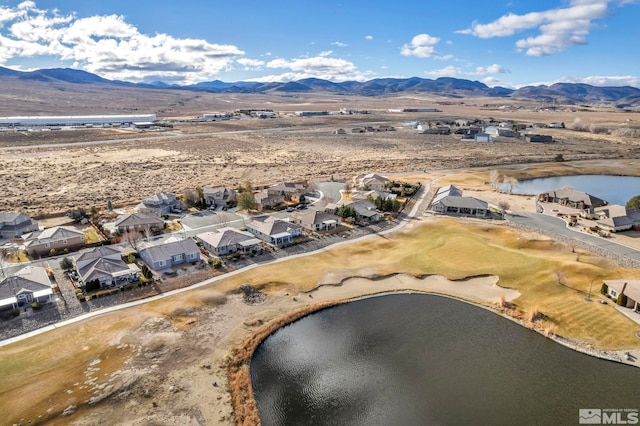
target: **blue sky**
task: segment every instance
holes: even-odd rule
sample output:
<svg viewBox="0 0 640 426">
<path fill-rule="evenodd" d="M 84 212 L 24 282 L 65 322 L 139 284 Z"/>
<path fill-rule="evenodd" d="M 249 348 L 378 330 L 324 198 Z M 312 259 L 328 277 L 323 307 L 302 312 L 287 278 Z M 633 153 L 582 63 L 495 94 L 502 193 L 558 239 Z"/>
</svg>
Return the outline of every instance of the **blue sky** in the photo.
<svg viewBox="0 0 640 426">
<path fill-rule="evenodd" d="M 56 67 L 71 67 L 85 70 L 107 78 L 140 82 L 161 81 L 187 84 L 219 79 L 225 81 L 286 81 L 315 77 L 334 81 L 363 80 L 384 77 L 413 77 L 434 78 L 446 76 L 482 81 L 491 86 L 519 87 L 530 84 L 548 84 L 559 81 L 582 82 L 597 85 L 629 85 L 640 87 L 640 57 L 637 45 L 640 40 L 640 0 L 573 0 L 453 1 L 445 2 L 360 0 L 311 2 L 293 1 L 177 1 L 113 0 L 109 1 L 63 0 L 15 1 L 0 0 L 0 65 L 21 70 Z"/>
</svg>

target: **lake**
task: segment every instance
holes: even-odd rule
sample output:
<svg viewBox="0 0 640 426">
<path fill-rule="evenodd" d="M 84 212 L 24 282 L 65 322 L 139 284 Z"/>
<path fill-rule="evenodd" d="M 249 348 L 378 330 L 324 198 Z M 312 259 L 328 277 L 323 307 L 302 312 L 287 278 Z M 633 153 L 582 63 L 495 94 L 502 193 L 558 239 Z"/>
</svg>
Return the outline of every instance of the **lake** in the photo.
<svg viewBox="0 0 640 426">
<path fill-rule="evenodd" d="M 640 195 L 640 177 L 628 176 L 592 175 L 575 175 L 573 176 L 562 176 L 539 178 L 520 181 L 512 193 L 519 194 L 535 195 L 552 190 L 559 189 L 563 187 L 570 187 L 578 191 L 581 191 L 605 200 L 610 204 L 616 204 L 625 205 L 629 199 L 636 195 Z M 508 189 L 505 185 L 501 185 L 500 189 L 504 191 Z"/>
<path fill-rule="evenodd" d="M 420 294 L 393 294 L 351 302 L 314 313 L 280 329 L 266 339 L 255 352 L 249 369 L 262 425 L 363 425 L 490 424 L 494 425 L 535 424 L 547 425 L 578 424 L 578 409 L 639 409 L 640 369 L 599 359 L 571 350 L 489 311 L 463 302 L 441 296 Z"/>
</svg>

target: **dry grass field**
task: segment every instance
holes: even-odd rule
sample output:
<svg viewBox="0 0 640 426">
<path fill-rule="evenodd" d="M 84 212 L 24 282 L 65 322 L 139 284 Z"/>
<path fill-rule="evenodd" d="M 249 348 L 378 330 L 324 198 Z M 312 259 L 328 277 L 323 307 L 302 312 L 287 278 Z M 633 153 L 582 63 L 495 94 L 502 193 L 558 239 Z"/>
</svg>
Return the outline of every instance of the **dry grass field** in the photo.
<svg viewBox="0 0 640 426">
<path fill-rule="evenodd" d="M 543 313 L 534 326 L 541 331 L 582 342 L 587 348 L 639 351 L 638 326 L 609 305 L 583 301 L 592 281 L 640 276 L 638 270 L 625 270 L 603 258 L 561 244 L 540 235 L 518 232 L 503 225 L 423 217 L 399 232 L 334 247 L 324 252 L 255 268 L 188 292 L 78 322 L 0 349 L 0 419 L 8 424 L 217 424 L 233 422 L 226 372 L 232 348 L 253 334 L 258 327 L 313 303 L 402 289 L 460 295 L 460 289 L 483 283 L 468 300 L 495 307 L 495 293 L 504 290 L 521 314 Z M 231 111 L 240 108 L 271 108 L 282 116 L 272 120 L 243 120 L 197 124 L 179 124 L 164 132 L 135 132 L 112 129 L 14 133 L 0 132 L 0 210 L 18 210 L 40 216 L 78 207 L 104 209 L 109 198 L 116 205 L 131 205 L 159 190 L 180 193 L 195 186 L 225 185 L 233 187 L 249 180 L 257 185 L 297 179 L 336 179 L 365 172 L 398 173 L 413 181 L 441 178 L 438 183 L 453 183 L 467 190 L 484 190 L 491 169 L 519 179 L 549 174 L 594 173 L 639 174 L 640 140 L 561 129 L 540 129 L 541 133 L 553 133 L 558 143 L 538 146 L 507 138 L 490 144 L 461 143 L 457 136 L 418 135 L 402 124 L 411 121 L 434 121 L 453 118 L 488 118 L 534 122 L 594 123 L 615 128 L 635 126 L 638 115 L 604 108 L 580 107 L 551 112 L 541 111 L 531 102 L 496 99 L 459 99 L 413 95 L 368 98 L 331 95 L 227 95 L 161 90 L 35 86 L 28 95 L 10 86 L 0 96 L 0 115 L 157 113 L 160 118 L 189 118 L 206 112 Z M 369 115 L 302 118 L 289 114 L 297 110 L 337 110 L 342 107 L 372 110 Z M 248 282 L 267 293 L 266 303 L 248 306 L 240 299 L 238 287 Z M 399 128 L 395 132 L 350 134 L 352 126 L 390 124 Z M 390 114 L 388 108 L 436 106 L 442 112 L 427 114 Z M 568 162 L 549 163 L 560 153 Z M 337 127 L 347 129 L 345 136 L 332 133 Z"/>
<path fill-rule="evenodd" d="M 521 293 L 512 303 L 525 314 L 543 313 L 536 328 L 602 349 L 640 349 L 640 340 L 634 335 L 639 326 L 617 312 L 613 306 L 583 301 L 591 281 L 605 278 L 638 277 L 638 271 L 620 269 L 605 259 L 583 252 L 578 258 L 574 249 L 538 235 L 519 233 L 505 226 L 443 219 L 424 218 L 400 232 L 384 237 L 376 236 L 357 243 L 339 246 L 322 253 L 265 266 L 224 279 L 206 287 L 122 311 L 102 315 L 0 349 L 0 375 L 4 378 L 0 394 L 0 416 L 10 423 L 48 420 L 53 424 L 99 424 L 105 420 L 125 424 L 185 424 L 190 422 L 223 423 L 230 421 L 230 402 L 226 386 L 226 365 L 232 347 L 252 334 L 257 326 L 267 323 L 308 304 L 357 295 L 349 279 L 339 286 L 347 276 L 377 278 L 360 290 L 364 294 L 407 288 L 430 291 L 430 280 L 412 282 L 380 279 L 397 273 L 420 277 L 438 274 L 456 280 L 477 276 L 496 276 L 505 294 Z M 261 305 L 246 305 L 239 300 L 238 285 L 250 283 L 268 293 L 267 302 Z M 456 287 L 466 285 L 465 281 L 453 281 L 437 287 L 440 293 L 457 294 Z M 491 305 L 495 300 L 474 296 L 470 300 Z M 59 416 L 70 405 L 78 412 L 68 417 Z M 321 290 L 312 291 L 320 282 L 325 284 Z"/>
<path fill-rule="evenodd" d="M 248 180 L 257 185 L 286 180 L 338 179 L 366 172 L 397 173 L 538 163 L 552 161 L 559 153 L 567 160 L 636 158 L 640 156 L 640 140 L 620 138 L 561 129 L 540 129 L 540 133 L 554 133 L 558 142 L 553 144 L 529 144 L 513 138 L 501 138 L 490 144 L 461 142 L 458 135 L 442 136 L 417 134 L 402 123 L 419 120 L 436 122 L 441 119 L 463 117 L 547 121 L 563 118 L 545 113 L 519 112 L 502 112 L 469 105 L 441 106 L 442 113 L 420 114 L 394 114 L 379 110 L 367 115 L 303 118 L 282 112 L 281 118 L 268 120 L 252 119 L 194 124 L 182 123 L 164 132 L 145 132 L 116 129 L 93 129 L 38 132 L 0 132 L 0 191 L 5 195 L 0 200 L 0 210 L 17 209 L 36 216 L 61 212 L 77 207 L 104 209 L 109 198 L 115 206 L 132 205 L 154 192 L 165 191 L 181 194 L 187 189 L 202 186 L 224 185 L 235 187 Z M 624 127 L 632 114 L 610 111 L 563 113 L 570 115 L 593 115 L 593 119 Z M 382 124 L 394 125 L 397 131 L 359 134 L 349 133 L 352 127 L 367 125 L 377 126 Z M 388 105 L 410 104 L 402 99 L 387 99 Z M 348 131 L 345 135 L 332 134 L 339 127 Z M 334 110 L 351 103 L 333 104 Z M 294 108 L 298 104 L 285 104 L 281 108 Z M 375 97 L 375 105 L 383 102 Z"/>
</svg>

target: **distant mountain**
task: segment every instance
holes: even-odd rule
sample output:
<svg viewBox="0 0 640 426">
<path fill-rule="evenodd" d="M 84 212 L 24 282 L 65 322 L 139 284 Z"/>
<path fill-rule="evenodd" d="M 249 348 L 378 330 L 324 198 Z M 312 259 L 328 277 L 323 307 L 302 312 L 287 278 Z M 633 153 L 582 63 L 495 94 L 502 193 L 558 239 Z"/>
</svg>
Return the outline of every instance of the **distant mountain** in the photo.
<svg viewBox="0 0 640 426">
<path fill-rule="evenodd" d="M 626 104 L 626 106 L 636 106 L 640 105 L 640 89 L 628 86 L 614 87 L 601 87 L 577 83 L 557 83 L 550 86 L 529 86 L 523 87 L 513 92 L 511 96 L 515 98 L 529 99 L 544 102 L 549 102 L 563 104 L 582 104 L 605 103 Z"/>
<path fill-rule="evenodd" d="M 8 78 L 16 78 L 26 83 L 31 80 L 48 83 L 64 82 L 74 84 L 99 84 L 170 90 L 174 89 L 220 93 L 324 93 L 367 96 L 374 96 L 404 93 L 430 93 L 442 96 L 458 97 L 471 96 L 505 97 L 549 103 L 564 104 L 594 104 L 601 103 L 612 104 L 622 107 L 640 107 L 640 89 L 628 86 L 618 87 L 599 87 L 586 84 L 566 83 L 557 83 L 550 86 L 528 86 L 515 90 L 503 87 L 489 87 L 482 82 L 448 77 L 443 77 L 433 80 L 416 77 L 408 78 L 380 78 L 362 82 L 355 81 L 335 82 L 314 78 L 310 78 L 287 82 L 225 82 L 218 80 L 182 86 L 158 81 L 150 83 L 136 83 L 109 80 L 85 71 L 66 68 L 43 69 L 29 72 L 23 72 L 0 67 L 0 77 L 4 81 Z"/>
</svg>

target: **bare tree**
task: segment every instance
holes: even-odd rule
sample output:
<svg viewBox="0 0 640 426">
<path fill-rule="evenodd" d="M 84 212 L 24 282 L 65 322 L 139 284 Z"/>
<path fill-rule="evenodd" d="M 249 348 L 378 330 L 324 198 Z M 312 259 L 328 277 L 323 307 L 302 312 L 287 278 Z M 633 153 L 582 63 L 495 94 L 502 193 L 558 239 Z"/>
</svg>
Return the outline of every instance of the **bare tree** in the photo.
<svg viewBox="0 0 640 426">
<path fill-rule="evenodd" d="M 214 213 L 216 214 L 214 221 L 214 222 L 223 226 L 227 226 L 235 217 L 233 214 L 226 212 L 222 211 Z"/>
<path fill-rule="evenodd" d="M 513 190 L 517 188 L 519 181 L 514 177 L 508 177 L 504 176 L 503 181 L 507 186 L 507 190 L 510 195 L 513 191 Z"/>
<path fill-rule="evenodd" d="M 504 201 L 500 201 L 498 204 L 499 209 L 500 207 L 501 214 L 503 214 L 504 215 L 509 208 L 510 206 L 508 202 Z"/>
<path fill-rule="evenodd" d="M 489 175 L 489 181 L 493 188 L 496 189 L 498 188 L 500 181 L 499 173 L 498 170 L 491 170 L 490 174 Z"/>
<path fill-rule="evenodd" d="M 142 234 L 136 230 L 135 229 L 131 229 L 123 233 L 122 237 L 123 241 L 130 245 L 132 249 L 136 250 L 137 252 L 140 241 L 141 243 L 142 238 Z"/>
</svg>

